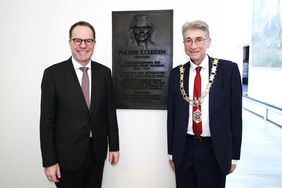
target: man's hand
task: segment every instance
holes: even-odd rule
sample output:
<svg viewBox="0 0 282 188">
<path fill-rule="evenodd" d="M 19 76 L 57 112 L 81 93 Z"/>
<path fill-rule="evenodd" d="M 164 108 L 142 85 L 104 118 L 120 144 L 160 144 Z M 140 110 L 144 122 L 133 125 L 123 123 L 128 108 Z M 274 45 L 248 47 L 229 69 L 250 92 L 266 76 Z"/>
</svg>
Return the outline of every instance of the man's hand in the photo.
<svg viewBox="0 0 282 188">
<path fill-rule="evenodd" d="M 57 162 L 55 165 L 51 166 L 45 168 L 45 174 L 47 178 L 50 182 L 59 182 L 60 177 L 61 179 L 61 174 L 59 165 Z"/>
<path fill-rule="evenodd" d="M 169 160 L 170 167 L 171 167 L 174 172 L 175 172 L 175 166 L 173 160 Z"/>
<path fill-rule="evenodd" d="M 232 164 L 231 166 L 230 173 L 232 173 L 236 168 L 236 164 Z"/>
<path fill-rule="evenodd" d="M 109 161 L 111 164 L 112 165 L 116 165 L 118 163 L 119 159 L 120 156 L 119 151 L 115 151 L 113 152 L 109 152 Z"/>
</svg>

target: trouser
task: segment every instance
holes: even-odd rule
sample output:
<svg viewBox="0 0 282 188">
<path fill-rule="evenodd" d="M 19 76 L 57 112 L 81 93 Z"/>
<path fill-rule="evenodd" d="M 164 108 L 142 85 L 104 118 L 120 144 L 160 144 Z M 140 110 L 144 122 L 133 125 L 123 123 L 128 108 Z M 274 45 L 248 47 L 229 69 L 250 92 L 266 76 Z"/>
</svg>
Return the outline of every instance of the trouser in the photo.
<svg viewBox="0 0 282 188">
<path fill-rule="evenodd" d="M 199 140 L 195 139 L 191 136 L 187 136 L 186 141 L 186 145 L 184 157 L 182 164 L 178 167 L 176 167 L 176 180 L 177 188 L 225 188 L 226 176 L 221 170 L 218 164 L 214 153 L 211 139 Z"/>
<path fill-rule="evenodd" d="M 103 174 L 104 162 L 105 161 L 97 163 L 95 159 L 92 143 L 92 140 L 90 140 L 86 158 L 83 164 L 79 170 L 75 171 L 70 171 L 65 169 L 61 169 L 61 178 L 58 183 L 56 183 L 57 188 L 101 188 Z"/>
</svg>

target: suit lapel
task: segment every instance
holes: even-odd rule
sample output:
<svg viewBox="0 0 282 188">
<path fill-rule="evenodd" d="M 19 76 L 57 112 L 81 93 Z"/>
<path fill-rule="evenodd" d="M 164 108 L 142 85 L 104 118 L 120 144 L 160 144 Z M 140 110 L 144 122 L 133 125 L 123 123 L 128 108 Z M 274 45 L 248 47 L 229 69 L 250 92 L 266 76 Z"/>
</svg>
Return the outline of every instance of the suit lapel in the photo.
<svg viewBox="0 0 282 188">
<path fill-rule="evenodd" d="M 187 62 L 184 66 L 184 81 L 183 79 L 184 83 L 184 87 L 185 91 L 189 97 L 189 85 L 190 69 L 190 62 Z M 189 107 L 190 103 L 189 105 L 185 100 L 185 104 L 186 114 L 189 114 Z"/>
<path fill-rule="evenodd" d="M 215 84 L 214 82 L 210 89 L 209 96 L 209 113 L 211 113 L 213 108 L 214 99 L 215 95 Z M 212 66 L 212 62 L 213 58 L 209 57 L 209 76 L 211 71 Z M 214 81 L 216 81 L 216 77 L 215 79 Z M 218 75 L 215 76 L 217 77 Z"/>
<path fill-rule="evenodd" d="M 97 101 L 95 102 L 96 97 L 97 99 L 97 95 L 96 92 L 97 94 L 96 86 L 97 82 L 99 79 L 99 71 L 97 71 L 97 66 L 96 66 L 94 61 L 91 61 L 91 98 L 90 109 L 90 113 L 93 112 L 95 105 L 95 104 Z"/>
</svg>

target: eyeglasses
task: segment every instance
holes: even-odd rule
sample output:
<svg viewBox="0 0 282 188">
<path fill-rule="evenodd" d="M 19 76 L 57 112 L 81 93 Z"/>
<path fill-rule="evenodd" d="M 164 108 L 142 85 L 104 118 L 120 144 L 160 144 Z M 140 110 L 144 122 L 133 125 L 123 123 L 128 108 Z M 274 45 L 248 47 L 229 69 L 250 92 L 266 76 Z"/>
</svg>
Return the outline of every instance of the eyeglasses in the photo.
<svg viewBox="0 0 282 188">
<path fill-rule="evenodd" d="M 75 46 L 79 46 L 83 43 L 81 42 L 84 42 L 86 46 L 91 46 L 93 44 L 95 40 L 93 39 L 83 39 L 75 38 L 70 40 L 74 41 L 73 42 Z"/>
<path fill-rule="evenodd" d="M 206 38 L 198 37 L 196 37 L 195 40 L 191 39 L 192 38 L 187 38 L 183 41 L 185 45 L 189 45 L 189 46 L 193 44 L 194 43 L 197 45 L 202 45 L 203 44 L 205 40 L 208 40 Z"/>
</svg>

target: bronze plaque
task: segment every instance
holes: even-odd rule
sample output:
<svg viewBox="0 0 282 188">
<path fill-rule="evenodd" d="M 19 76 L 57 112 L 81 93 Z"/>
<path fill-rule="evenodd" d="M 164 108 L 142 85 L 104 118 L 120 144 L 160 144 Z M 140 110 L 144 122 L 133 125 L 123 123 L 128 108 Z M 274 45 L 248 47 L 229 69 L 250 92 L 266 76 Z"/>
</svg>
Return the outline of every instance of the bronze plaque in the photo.
<svg viewBox="0 0 282 188">
<path fill-rule="evenodd" d="M 113 11 L 112 14 L 112 67 L 114 87 L 116 99 L 117 108 L 122 109 L 167 109 L 167 94 L 169 73 L 172 67 L 173 47 L 173 10 L 151 10 L 149 11 Z"/>
</svg>

